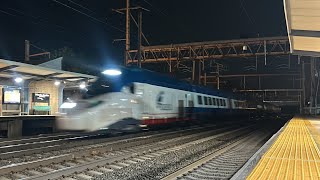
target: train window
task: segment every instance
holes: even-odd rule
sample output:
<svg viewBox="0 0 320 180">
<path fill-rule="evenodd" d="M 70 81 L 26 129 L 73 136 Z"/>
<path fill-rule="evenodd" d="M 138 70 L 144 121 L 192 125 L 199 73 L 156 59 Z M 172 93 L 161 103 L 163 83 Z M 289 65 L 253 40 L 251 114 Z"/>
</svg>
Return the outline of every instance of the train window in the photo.
<svg viewBox="0 0 320 180">
<path fill-rule="evenodd" d="M 220 106 L 220 102 L 218 98 L 217 101 L 217 106 Z"/>
<path fill-rule="evenodd" d="M 88 106 L 88 108 L 92 108 L 97 106 L 103 103 L 103 101 L 94 101 L 96 102 L 91 102 Z"/>
<path fill-rule="evenodd" d="M 209 96 L 208 99 L 209 105 L 212 105 L 212 100 Z"/>
<path fill-rule="evenodd" d="M 219 102 L 220 106 L 223 106 L 223 103 L 222 99 L 219 99 Z"/>
<path fill-rule="evenodd" d="M 213 105 L 216 106 L 216 99 L 214 98 L 212 98 Z"/>
<path fill-rule="evenodd" d="M 208 105 L 208 100 L 206 96 L 204 96 L 204 104 L 207 105 Z"/>
<path fill-rule="evenodd" d="M 132 84 L 129 86 L 130 92 L 130 93 L 134 94 L 135 93 L 135 89 L 134 84 Z"/>
<path fill-rule="evenodd" d="M 198 95 L 198 104 L 201 105 L 202 105 L 202 96 Z"/>
<path fill-rule="evenodd" d="M 225 107 L 226 105 L 226 100 L 223 100 L 224 104 Z"/>
</svg>

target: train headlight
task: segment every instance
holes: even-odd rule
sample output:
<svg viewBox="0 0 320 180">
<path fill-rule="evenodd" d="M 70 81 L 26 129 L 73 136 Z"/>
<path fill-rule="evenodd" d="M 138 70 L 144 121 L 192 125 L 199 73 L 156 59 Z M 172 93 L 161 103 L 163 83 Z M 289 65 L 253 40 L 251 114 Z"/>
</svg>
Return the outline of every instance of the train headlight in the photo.
<svg viewBox="0 0 320 180">
<path fill-rule="evenodd" d="M 138 104 L 138 101 L 134 99 L 131 99 L 130 102 L 133 103 Z"/>
<path fill-rule="evenodd" d="M 113 76 L 118 76 L 122 74 L 122 72 L 120 70 L 116 69 L 108 69 L 102 72 L 102 73 L 106 75 Z"/>
<path fill-rule="evenodd" d="M 63 103 L 60 107 L 62 109 L 71 109 L 75 107 L 76 107 L 77 103 L 74 103 L 67 102 Z"/>
</svg>

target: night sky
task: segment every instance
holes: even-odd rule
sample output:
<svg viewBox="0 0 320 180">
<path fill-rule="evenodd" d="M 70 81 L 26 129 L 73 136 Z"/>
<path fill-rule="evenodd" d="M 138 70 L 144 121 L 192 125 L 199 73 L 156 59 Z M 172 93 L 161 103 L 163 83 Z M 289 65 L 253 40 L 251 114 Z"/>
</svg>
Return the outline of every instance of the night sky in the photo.
<svg viewBox="0 0 320 180">
<path fill-rule="evenodd" d="M 24 40 L 28 39 L 34 45 L 50 51 L 66 46 L 73 49 L 76 55 L 83 58 L 82 62 L 97 65 L 104 65 L 110 63 L 123 63 L 124 42 L 113 42 L 114 39 L 125 39 L 125 16 L 112 11 L 112 9 L 125 7 L 125 0 L 5 0 L 1 0 L 0 15 L 0 58 L 21 61 L 24 57 Z M 286 29 L 283 8 L 283 2 L 279 0 L 226 0 L 220 1 L 208 0 L 131 0 L 131 6 L 140 5 L 152 11 L 143 13 L 143 31 L 152 45 L 187 42 L 234 39 L 254 37 L 281 36 L 286 35 Z M 132 21 L 132 43 L 135 49 L 137 33 L 135 26 Z M 32 48 L 32 53 L 40 52 Z M 61 3 L 70 7 L 65 7 Z"/>
</svg>

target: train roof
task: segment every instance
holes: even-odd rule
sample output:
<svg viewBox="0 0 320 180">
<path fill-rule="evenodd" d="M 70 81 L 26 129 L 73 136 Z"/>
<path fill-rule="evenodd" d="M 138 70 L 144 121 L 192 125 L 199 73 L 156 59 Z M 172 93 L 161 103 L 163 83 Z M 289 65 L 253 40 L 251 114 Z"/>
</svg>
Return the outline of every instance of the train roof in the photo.
<svg viewBox="0 0 320 180">
<path fill-rule="evenodd" d="M 133 67 L 124 67 L 118 66 L 114 68 L 116 68 L 121 71 L 122 74 L 118 76 L 108 76 L 103 74 L 99 77 L 103 77 L 110 81 L 113 81 L 113 83 L 116 83 L 118 87 L 117 90 L 119 90 L 125 85 L 127 85 L 134 82 L 145 83 L 153 85 L 171 88 L 188 91 L 206 94 L 216 96 L 225 97 L 229 97 L 238 99 L 242 99 L 241 98 L 236 96 L 235 94 L 215 89 L 211 89 L 200 86 L 193 85 L 187 82 L 180 80 L 177 79 L 173 77 L 155 72 L 139 68 Z"/>
</svg>

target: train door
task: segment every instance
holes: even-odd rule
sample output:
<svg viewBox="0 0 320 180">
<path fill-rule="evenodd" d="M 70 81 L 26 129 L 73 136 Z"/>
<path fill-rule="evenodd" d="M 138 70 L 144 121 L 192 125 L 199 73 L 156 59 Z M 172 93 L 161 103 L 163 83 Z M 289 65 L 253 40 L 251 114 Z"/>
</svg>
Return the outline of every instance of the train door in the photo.
<svg viewBox="0 0 320 180">
<path fill-rule="evenodd" d="M 190 108 L 193 108 L 194 106 L 194 102 L 191 94 L 186 94 L 186 104 L 187 102 L 186 106 Z"/>
<path fill-rule="evenodd" d="M 233 108 L 232 103 L 232 99 L 230 98 L 227 99 L 228 105 L 228 107 L 230 111 L 231 113 Z"/>
<path fill-rule="evenodd" d="M 188 94 L 186 95 L 186 99 L 187 109 L 186 107 L 187 111 L 185 113 L 186 117 L 189 117 L 191 120 L 192 118 L 194 107 L 194 100 L 192 94 Z"/>
<path fill-rule="evenodd" d="M 185 114 L 184 107 L 184 100 L 180 100 L 179 99 L 178 104 L 179 118 L 183 118 Z"/>
</svg>

